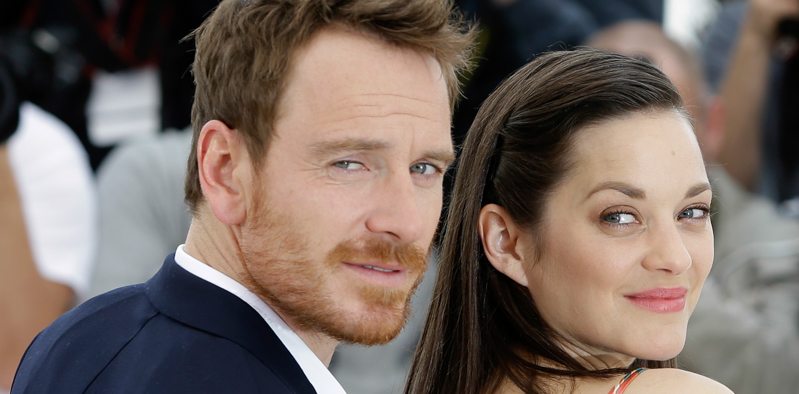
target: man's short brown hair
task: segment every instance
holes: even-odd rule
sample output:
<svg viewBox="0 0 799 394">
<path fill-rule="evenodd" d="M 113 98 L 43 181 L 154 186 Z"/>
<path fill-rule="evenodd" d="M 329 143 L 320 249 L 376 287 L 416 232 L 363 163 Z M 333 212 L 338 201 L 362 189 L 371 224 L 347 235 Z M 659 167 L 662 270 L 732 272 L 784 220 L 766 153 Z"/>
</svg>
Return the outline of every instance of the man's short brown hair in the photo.
<svg viewBox="0 0 799 394">
<path fill-rule="evenodd" d="M 409 49 L 433 56 L 440 65 L 449 90 L 450 101 L 453 105 L 459 94 L 458 74 L 467 67 L 473 35 L 472 30 L 466 27 L 458 14 L 453 12 L 451 0 L 224 0 L 207 20 L 193 33 L 197 47 L 193 67 L 196 89 L 192 112 L 193 144 L 189 159 L 185 187 L 185 199 L 194 213 L 203 197 L 199 179 L 197 156 L 197 144 L 200 131 L 206 122 L 215 119 L 238 131 L 247 145 L 249 154 L 254 164 L 260 163 L 266 152 L 278 111 L 278 105 L 285 86 L 293 55 L 321 29 L 327 27 L 339 27 L 360 32 L 394 46 Z"/>
</svg>

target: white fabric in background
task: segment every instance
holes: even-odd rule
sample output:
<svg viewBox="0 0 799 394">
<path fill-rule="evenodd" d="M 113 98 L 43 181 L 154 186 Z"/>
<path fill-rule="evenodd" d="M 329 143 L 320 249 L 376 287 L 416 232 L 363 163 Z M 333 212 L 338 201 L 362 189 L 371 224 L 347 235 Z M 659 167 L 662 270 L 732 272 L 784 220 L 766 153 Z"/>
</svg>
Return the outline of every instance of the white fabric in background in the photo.
<svg viewBox="0 0 799 394">
<path fill-rule="evenodd" d="M 70 286 L 78 296 L 87 291 L 96 244 L 96 191 L 92 172 L 84 149 L 75 135 L 65 124 L 50 114 L 30 103 L 24 103 L 20 110 L 20 124 L 18 130 L 8 141 L 9 158 L 19 193 L 33 258 L 43 278 Z"/>
</svg>

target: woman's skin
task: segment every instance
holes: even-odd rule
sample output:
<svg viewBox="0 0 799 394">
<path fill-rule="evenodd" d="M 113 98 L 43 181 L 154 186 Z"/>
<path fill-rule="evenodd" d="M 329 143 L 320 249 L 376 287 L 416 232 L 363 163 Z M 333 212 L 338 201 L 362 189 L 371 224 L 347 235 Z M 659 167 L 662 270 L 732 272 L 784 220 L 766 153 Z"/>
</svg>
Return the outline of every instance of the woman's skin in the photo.
<svg viewBox="0 0 799 394">
<path fill-rule="evenodd" d="M 548 199 L 542 223 L 538 229 L 520 229 L 501 206 L 489 203 L 480 213 L 480 231 L 487 257 L 498 270 L 529 289 L 543 318 L 562 338 L 562 347 L 590 368 L 627 367 L 635 358 L 663 360 L 675 357 L 684 346 L 687 323 L 713 261 L 713 236 L 709 215 L 712 194 L 699 148 L 688 120 L 674 110 L 635 114 L 589 127 L 579 133 L 572 152 L 574 166 Z M 673 369 L 663 369 L 644 372 L 629 387 L 625 393 L 729 393 L 728 389 L 719 383 L 689 372 Z M 620 377 L 607 380 L 577 379 L 573 393 L 608 393 Z M 571 384 L 555 384 L 551 392 L 570 392 Z M 522 392 L 508 381 L 499 393 Z"/>
</svg>

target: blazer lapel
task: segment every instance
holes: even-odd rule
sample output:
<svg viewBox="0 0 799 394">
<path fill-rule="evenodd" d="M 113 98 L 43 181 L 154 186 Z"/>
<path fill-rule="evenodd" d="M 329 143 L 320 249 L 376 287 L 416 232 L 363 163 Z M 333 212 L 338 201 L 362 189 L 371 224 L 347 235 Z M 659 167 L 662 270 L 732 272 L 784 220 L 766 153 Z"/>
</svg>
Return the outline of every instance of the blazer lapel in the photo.
<svg viewBox="0 0 799 394">
<path fill-rule="evenodd" d="M 231 340 L 249 351 L 298 393 L 317 393 L 296 361 L 260 315 L 245 302 L 229 292 L 186 271 L 174 261 L 174 254 L 170 254 L 159 272 L 145 284 L 145 291 L 153 306 L 169 317 L 193 327 Z"/>
</svg>

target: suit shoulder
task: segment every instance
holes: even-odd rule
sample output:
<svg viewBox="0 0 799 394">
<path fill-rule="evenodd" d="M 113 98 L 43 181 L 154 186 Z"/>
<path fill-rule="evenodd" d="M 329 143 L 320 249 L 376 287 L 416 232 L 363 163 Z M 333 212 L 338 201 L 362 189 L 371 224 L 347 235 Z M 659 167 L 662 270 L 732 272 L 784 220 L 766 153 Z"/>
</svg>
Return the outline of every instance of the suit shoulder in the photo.
<svg viewBox="0 0 799 394">
<path fill-rule="evenodd" d="M 626 392 L 628 394 L 669 394 L 677 392 L 681 393 L 712 394 L 729 394 L 733 393 L 729 388 L 714 380 L 692 372 L 673 368 L 650 369 L 637 377 L 630 385 Z"/>
<path fill-rule="evenodd" d="M 262 363 L 246 349 L 228 338 L 220 337 L 202 330 L 180 324 L 162 314 L 153 318 L 111 361 L 90 385 L 91 392 L 113 392 L 121 381 L 131 382 L 127 386 L 134 392 L 162 393 L 185 392 L 255 392 L 285 393 L 294 392 L 287 384 L 266 365 Z M 276 362 L 286 362 L 289 360 L 272 360 Z"/>
<path fill-rule="evenodd" d="M 144 294 L 142 286 L 138 285 L 119 289 L 96 297 L 89 300 L 63 315 L 38 335 L 28 348 L 19 366 L 14 383 L 15 392 L 82 392 L 81 387 L 86 387 L 116 355 L 141 329 L 148 321 L 158 314 L 157 310 L 151 305 Z M 65 385 L 71 386 L 74 390 L 66 390 Z"/>
<path fill-rule="evenodd" d="M 75 340 L 85 336 L 92 336 L 95 344 L 103 343 L 100 339 L 109 339 L 116 336 L 127 336 L 133 334 L 158 312 L 150 303 L 145 295 L 141 284 L 117 289 L 90 299 L 60 317 L 40 334 L 36 341 L 44 340 L 45 338 Z M 99 338 L 95 336 L 99 333 L 106 333 Z"/>
</svg>

